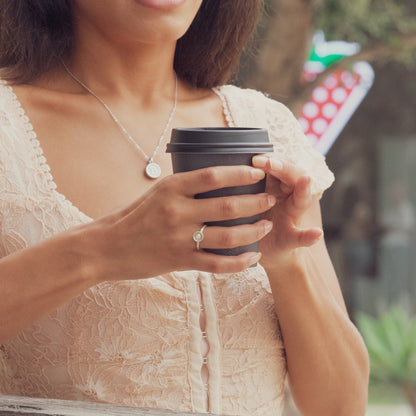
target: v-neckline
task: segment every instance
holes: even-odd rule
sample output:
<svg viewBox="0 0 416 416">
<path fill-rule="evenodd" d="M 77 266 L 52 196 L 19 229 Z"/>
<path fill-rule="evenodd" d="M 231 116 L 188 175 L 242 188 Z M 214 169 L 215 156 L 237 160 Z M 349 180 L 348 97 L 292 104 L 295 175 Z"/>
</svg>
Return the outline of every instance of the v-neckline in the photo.
<svg viewBox="0 0 416 416">
<path fill-rule="evenodd" d="M 31 122 L 13 88 L 7 81 L 2 80 L 3 85 L 9 89 L 10 97 L 19 120 L 23 128 L 26 139 L 35 155 L 35 157 L 50 194 L 55 196 L 62 204 L 66 204 L 69 208 L 73 209 L 85 223 L 98 220 L 91 217 L 84 212 L 77 206 L 64 194 L 59 191 L 50 166 L 44 153 L 43 149 Z M 233 127 L 235 124 L 226 98 L 220 87 L 216 87 L 211 90 L 220 98 L 224 117 L 228 127 Z"/>
</svg>

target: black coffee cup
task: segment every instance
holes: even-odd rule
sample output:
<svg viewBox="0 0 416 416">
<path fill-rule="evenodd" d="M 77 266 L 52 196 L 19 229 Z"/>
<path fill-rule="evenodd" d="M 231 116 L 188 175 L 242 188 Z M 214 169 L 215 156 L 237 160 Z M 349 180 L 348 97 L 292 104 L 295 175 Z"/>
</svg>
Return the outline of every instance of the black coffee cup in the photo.
<svg viewBox="0 0 416 416">
<path fill-rule="evenodd" d="M 167 146 L 167 153 L 171 153 L 173 173 L 184 172 L 214 166 L 228 166 L 247 165 L 252 166 L 252 157 L 258 154 L 272 152 L 274 144 L 270 143 L 267 130 L 258 128 L 242 128 L 236 127 L 224 128 L 176 128 L 172 130 L 171 141 Z M 257 183 L 249 185 L 224 188 L 196 195 L 195 198 L 206 198 L 263 193 L 265 189 L 265 178 Z M 207 249 L 205 250 L 216 254 L 235 256 L 245 252 L 258 252 L 258 242 L 252 244 L 229 249 Z M 254 223 L 262 219 L 263 215 L 259 214 L 251 217 L 215 222 L 207 222 L 206 226 L 231 226 Z"/>
</svg>

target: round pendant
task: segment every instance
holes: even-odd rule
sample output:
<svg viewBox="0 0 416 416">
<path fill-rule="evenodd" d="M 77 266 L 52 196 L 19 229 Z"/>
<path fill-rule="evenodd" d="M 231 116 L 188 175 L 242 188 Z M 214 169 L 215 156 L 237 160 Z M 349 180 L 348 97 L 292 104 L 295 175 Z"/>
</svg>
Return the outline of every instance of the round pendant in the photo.
<svg viewBox="0 0 416 416">
<path fill-rule="evenodd" d="M 151 163 L 148 163 L 145 169 L 145 172 L 148 177 L 152 179 L 156 179 L 156 178 L 160 177 L 161 173 L 161 169 L 159 165 L 153 162 L 149 162 Z"/>
</svg>

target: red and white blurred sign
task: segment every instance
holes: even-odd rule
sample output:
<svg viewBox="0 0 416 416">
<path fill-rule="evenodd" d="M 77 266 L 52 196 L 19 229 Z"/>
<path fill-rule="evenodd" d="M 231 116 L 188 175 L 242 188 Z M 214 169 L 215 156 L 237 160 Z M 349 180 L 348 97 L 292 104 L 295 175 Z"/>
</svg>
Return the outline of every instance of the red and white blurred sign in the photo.
<svg viewBox="0 0 416 416">
<path fill-rule="evenodd" d="M 322 83 L 314 89 L 307 103 L 303 104 L 301 115 L 299 119 L 305 133 L 315 148 L 323 154 L 326 154 L 370 89 L 374 81 L 374 72 L 371 66 L 365 62 L 357 62 L 351 70 L 339 70 L 334 72 Z M 340 59 L 344 56 L 353 55 L 359 50 L 359 44 L 350 44 L 338 41 L 326 42 L 322 32 L 318 32 L 315 36 L 312 54 L 310 60 L 306 63 L 303 76 L 306 82 L 314 80 L 316 76 L 332 63 Z"/>
<path fill-rule="evenodd" d="M 374 80 L 374 72 L 371 66 L 365 62 L 359 62 L 354 65 L 353 72 L 347 71 L 337 71 L 329 76 L 323 83 L 314 89 L 308 102 L 303 105 L 301 116 L 299 120 L 307 137 L 310 139 L 314 147 L 323 154 L 326 154 L 368 92 Z"/>
</svg>

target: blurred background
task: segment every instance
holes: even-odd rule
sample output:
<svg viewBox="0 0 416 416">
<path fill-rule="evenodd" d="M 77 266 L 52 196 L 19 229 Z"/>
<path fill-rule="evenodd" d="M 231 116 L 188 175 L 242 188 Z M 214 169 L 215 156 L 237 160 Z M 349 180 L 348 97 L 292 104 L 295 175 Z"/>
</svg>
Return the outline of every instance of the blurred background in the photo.
<svg viewBox="0 0 416 416">
<path fill-rule="evenodd" d="M 326 240 L 336 269 L 351 318 L 358 326 L 366 342 L 371 357 L 371 375 L 368 416 L 397 416 L 416 415 L 416 185 L 416 16 L 416 0 L 268 0 L 256 35 L 242 60 L 241 70 L 235 82 L 241 86 L 255 88 L 288 105 L 297 116 L 313 145 L 327 157 L 327 163 L 336 176 L 336 183 L 323 195 L 322 204 Z M 289 399 L 285 415 L 298 415 L 294 406 Z"/>
</svg>

